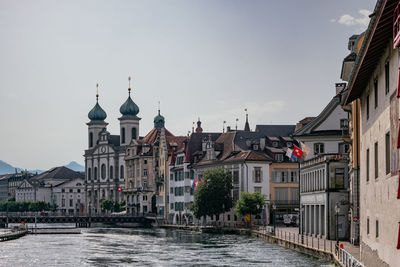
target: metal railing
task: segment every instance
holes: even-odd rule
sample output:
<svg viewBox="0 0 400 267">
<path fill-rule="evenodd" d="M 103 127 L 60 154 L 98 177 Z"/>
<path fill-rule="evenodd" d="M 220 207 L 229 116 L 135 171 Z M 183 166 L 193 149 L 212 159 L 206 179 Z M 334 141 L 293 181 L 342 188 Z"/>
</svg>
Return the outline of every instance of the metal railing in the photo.
<svg viewBox="0 0 400 267">
<path fill-rule="evenodd" d="M 338 246 L 336 246 L 335 253 L 336 256 L 338 261 L 346 267 L 364 267 L 364 265 L 360 262 L 352 255 L 343 249 Z"/>
</svg>

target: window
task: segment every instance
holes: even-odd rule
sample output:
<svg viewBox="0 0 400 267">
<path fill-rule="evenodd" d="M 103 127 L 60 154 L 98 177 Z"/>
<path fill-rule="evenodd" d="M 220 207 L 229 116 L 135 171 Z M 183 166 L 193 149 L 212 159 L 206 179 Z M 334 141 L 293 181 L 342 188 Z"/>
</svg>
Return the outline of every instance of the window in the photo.
<svg viewBox="0 0 400 267">
<path fill-rule="evenodd" d="M 62 207 L 65 207 L 65 198 L 62 198 Z"/>
<path fill-rule="evenodd" d="M 385 153 L 386 169 L 386 174 L 389 174 L 390 172 L 390 132 L 387 132 L 385 136 Z"/>
<path fill-rule="evenodd" d="M 297 172 L 295 171 L 291 171 L 291 177 L 290 181 L 292 182 L 296 182 L 297 178 L 296 180 L 297 174 Z"/>
<path fill-rule="evenodd" d="M 343 143 L 339 143 L 338 152 L 341 153 L 347 153 L 349 149 L 349 144 Z"/>
<path fill-rule="evenodd" d="M 110 177 L 108 178 L 113 179 L 113 166 L 110 166 L 109 173 L 110 171 L 109 176 Z"/>
<path fill-rule="evenodd" d="M 143 201 L 147 201 L 147 195 L 143 195 Z"/>
<path fill-rule="evenodd" d="M 144 188 L 147 188 L 147 181 L 145 180 L 144 179 L 143 184 Z"/>
<path fill-rule="evenodd" d="M 324 144 L 322 143 L 315 143 L 314 146 L 314 154 L 319 154 L 324 153 Z"/>
<path fill-rule="evenodd" d="M 170 180 L 173 180 L 174 175 L 172 174 L 170 174 Z"/>
<path fill-rule="evenodd" d="M 144 159 L 144 164 L 147 164 L 147 159 Z"/>
<path fill-rule="evenodd" d="M 283 161 L 283 154 L 275 154 L 275 160 L 279 162 Z"/>
<path fill-rule="evenodd" d="M 367 219 L 367 235 L 369 235 L 370 231 L 370 221 L 368 217 Z"/>
<path fill-rule="evenodd" d="M 73 189 L 69 189 L 69 192 L 72 193 L 73 193 Z"/>
<path fill-rule="evenodd" d="M 261 191 L 262 187 L 254 187 L 254 192 L 257 192 L 261 194 Z"/>
<path fill-rule="evenodd" d="M 81 191 L 81 189 L 77 189 L 77 193 L 80 193 Z"/>
<path fill-rule="evenodd" d="M 279 145 L 278 141 L 273 141 L 272 144 L 273 147 L 278 147 L 278 143 Z"/>
<path fill-rule="evenodd" d="M 104 179 L 106 178 L 106 169 L 105 164 L 102 164 L 101 167 L 101 178 Z"/>
<path fill-rule="evenodd" d="M 170 209 L 173 210 L 174 208 L 174 203 L 170 203 Z"/>
<path fill-rule="evenodd" d="M 91 180 L 91 168 L 88 168 L 88 180 Z"/>
<path fill-rule="evenodd" d="M 63 194 L 65 191 L 65 189 L 63 187 L 61 191 Z"/>
<path fill-rule="evenodd" d="M 342 168 L 336 168 L 335 171 L 335 177 L 334 188 L 339 189 L 345 188 L 344 187 L 344 178 L 345 170 Z"/>
<path fill-rule="evenodd" d="M 89 146 L 90 148 L 93 147 L 93 134 L 91 131 L 89 134 Z"/>
<path fill-rule="evenodd" d="M 233 184 L 239 184 L 239 171 L 233 171 L 233 176 L 232 174 L 233 178 Z"/>
<path fill-rule="evenodd" d="M 143 169 L 143 176 L 146 177 L 147 177 L 148 174 L 147 169 Z"/>
<path fill-rule="evenodd" d="M 370 175 L 370 173 L 369 175 L 370 163 L 370 156 L 369 149 L 367 149 L 366 152 L 366 179 L 368 183 Z"/>
<path fill-rule="evenodd" d="M 386 62 L 385 67 L 385 94 L 388 94 L 389 92 L 389 62 Z"/>
<path fill-rule="evenodd" d="M 340 122 L 340 128 L 348 128 L 348 120 L 346 119 L 341 119 Z"/>
<path fill-rule="evenodd" d="M 292 142 L 288 142 L 286 143 L 287 147 L 290 147 L 288 148 L 292 147 Z"/>
<path fill-rule="evenodd" d="M 239 199 L 239 189 L 237 188 L 235 189 L 233 189 L 233 194 L 232 199 L 233 197 L 233 203 L 236 203 Z"/>
<path fill-rule="evenodd" d="M 377 141 L 374 145 L 374 163 L 375 175 L 375 179 L 379 178 L 378 177 L 379 172 L 378 165 L 378 143 Z"/>
<path fill-rule="evenodd" d="M 121 131 L 121 144 L 124 144 L 125 142 L 125 128 L 122 128 Z"/>
<path fill-rule="evenodd" d="M 170 194 L 173 194 L 174 192 L 174 188 L 172 186 L 170 189 Z"/>
<path fill-rule="evenodd" d="M 262 181 L 262 177 L 261 173 L 262 175 L 261 168 L 259 167 L 255 167 L 254 170 L 254 182 L 257 183 L 261 183 Z"/>
<path fill-rule="evenodd" d="M 374 81 L 374 104 L 375 110 L 378 106 L 378 81 L 376 78 Z"/>
<path fill-rule="evenodd" d="M 120 167 L 120 178 L 123 179 L 124 177 L 124 167 L 122 164 Z"/>
<path fill-rule="evenodd" d="M 133 128 L 131 129 L 132 139 L 137 139 L 136 130 L 136 128 Z"/>
<path fill-rule="evenodd" d="M 376 238 L 380 237 L 379 236 L 379 220 L 376 220 Z"/>
<path fill-rule="evenodd" d="M 97 167 L 95 167 L 94 170 L 94 180 L 97 180 Z"/>
<path fill-rule="evenodd" d="M 70 199 L 69 202 L 69 206 L 72 207 L 73 207 L 73 199 Z"/>
<path fill-rule="evenodd" d="M 366 97 L 366 117 L 368 121 L 369 118 L 369 93 Z"/>
</svg>

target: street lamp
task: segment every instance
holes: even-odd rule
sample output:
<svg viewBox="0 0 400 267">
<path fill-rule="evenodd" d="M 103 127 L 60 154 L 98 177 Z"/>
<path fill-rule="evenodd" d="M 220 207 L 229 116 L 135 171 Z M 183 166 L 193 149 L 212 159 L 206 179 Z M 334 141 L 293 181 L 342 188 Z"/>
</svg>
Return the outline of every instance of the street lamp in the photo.
<svg viewBox="0 0 400 267">
<path fill-rule="evenodd" d="M 338 218 L 340 210 L 340 207 L 339 202 L 336 202 L 335 208 L 336 220 L 336 246 L 340 245 L 339 244 L 338 228 Z"/>
<path fill-rule="evenodd" d="M 273 232 L 275 236 L 276 230 L 276 207 L 275 202 L 272 206 L 273 210 Z"/>
</svg>

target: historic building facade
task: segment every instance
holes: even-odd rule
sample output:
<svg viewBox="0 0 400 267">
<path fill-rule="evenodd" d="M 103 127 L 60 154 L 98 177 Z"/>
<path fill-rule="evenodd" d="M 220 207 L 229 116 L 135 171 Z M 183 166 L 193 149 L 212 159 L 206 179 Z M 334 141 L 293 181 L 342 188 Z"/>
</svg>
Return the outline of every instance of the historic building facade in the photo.
<svg viewBox="0 0 400 267">
<path fill-rule="evenodd" d="M 132 100 L 130 94 L 131 88 L 128 89 L 129 94 L 128 98 L 120 108 L 120 113 L 123 115 L 119 118 L 120 124 L 120 135 L 111 135 L 107 130 L 108 123 L 104 122 L 107 116 L 105 111 L 101 108 L 98 102 L 98 95 L 96 95 L 96 103 L 94 107 L 88 114 L 90 121 L 88 124 L 88 148 L 84 153 L 86 176 L 85 180 L 86 206 L 86 210 L 93 213 L 97 213 L 101 212 L 101 202 L 108 199 L 118 202 L 124 201 L 123 191 L 125 187 L 125 177 L 126 173 L 125 160 L 125 156 L 127 147 L 131 142 L 131 140 L 137 140 L 139 133 L 139 124 L 140 118 L 136 116 L 139 112 L 139 108 Z"/>
<path fill-rule="evenodd" d="M 342 109 L 340 104 L 343 96 L 342 91 L 344 87 L 342 84 L 337 84 L 336 91 L 336 95 L 316 118 L 297 131 L 293 135 L 296 140 L 306 145 L 310 150 L 300 165 L 300 226 L 301 233 L 323 237 L 329 239 L 335 239 L 338 231 L 338 238 L 342 240 L 347 239 L 349 234 L 348 207 L 348 158 L 347 154 L 349 145 L 342 140 L 342 130 L 347 125 L 347 115 Z M 338 214 L 335 209 L 339 209 Z"/>
<path fill-rule="evenodd" d="M 369 266 L 398 266 L 400 259 L 400 202 L 399 169 L 399 99 L 398 71 L 399 67 L 399 47 L 396 41 L 400 40 L 398 34 L 400 18 L 395 10 L 398 5 L 398 1 L 378 0 L 359 52 L 352 72 L 349 79 L 346 105 L 358 100 L 360 107 L 360 125 L 359 129 L 360 143 L 360 237 L 361 261 Z"/>
</svg>

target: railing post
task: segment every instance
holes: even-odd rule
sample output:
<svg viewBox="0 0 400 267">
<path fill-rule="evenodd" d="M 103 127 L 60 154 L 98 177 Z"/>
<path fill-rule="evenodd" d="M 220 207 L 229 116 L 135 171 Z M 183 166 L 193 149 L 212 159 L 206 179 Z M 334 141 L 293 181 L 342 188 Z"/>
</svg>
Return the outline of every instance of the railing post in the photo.
<svg viewBox="0 0 400 267">
<path fill-rule="evenodd" d="M 324 239 L 324 251 L 326 251 L 326 239 Z"/>
<path fill-rule="evenodd" d="M 313 240 L 313 236 L 311 236 L 311 247 L 314 248 Z"/>
</svg>

